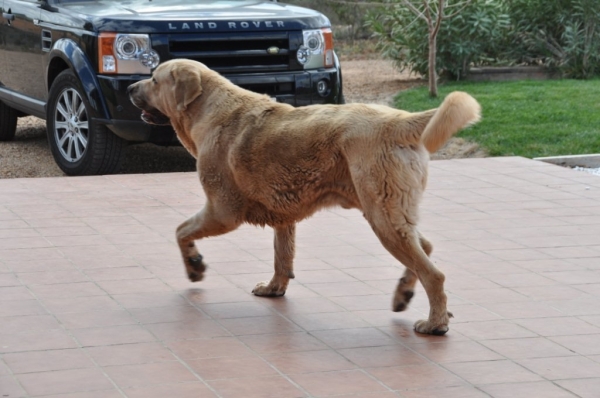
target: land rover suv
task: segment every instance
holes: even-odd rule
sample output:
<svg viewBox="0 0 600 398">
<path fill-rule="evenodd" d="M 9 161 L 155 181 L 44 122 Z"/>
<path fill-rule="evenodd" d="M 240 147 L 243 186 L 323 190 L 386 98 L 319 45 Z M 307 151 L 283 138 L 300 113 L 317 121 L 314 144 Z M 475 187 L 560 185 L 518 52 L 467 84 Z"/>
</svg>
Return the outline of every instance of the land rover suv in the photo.
<svg viewBox="0 0 600 398">
<path fill-rule="evenodd" d="M 129 101 L 125 88 L 134 82 L 148 77 L 160 62 L 176 58 L 195 59 L 217 71 L 241 87 L 271 96 L 273 100 L 299 106 L 328 103 L 343 103 L 341 67 L 333 48 L 331 25 L 327 17 L 315 11 L 271 1 L 231 0 L 212 1 L 204 0 L 0 0 L 0 142 L 14 139 L 18 117 L 33 115 L 46 120 L 49 145 L 59 167 L 68 175 L 110 174 L 118 172 L 128 144 L 147 142 L 163 145 L 178 144 L 173 129 L 168 126 L 150 126 L 140 121 L 140 112 Z"/>
</svg>

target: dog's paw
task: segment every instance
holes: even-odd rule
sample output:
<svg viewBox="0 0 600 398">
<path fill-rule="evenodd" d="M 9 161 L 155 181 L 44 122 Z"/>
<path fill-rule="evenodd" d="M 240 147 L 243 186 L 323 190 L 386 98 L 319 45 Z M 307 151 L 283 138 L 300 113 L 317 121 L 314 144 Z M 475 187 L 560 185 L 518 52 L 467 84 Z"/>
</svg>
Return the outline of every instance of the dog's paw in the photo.
<svg viewBox="0 0 600 398">
<path fill-rule="evenodd" d="M 414 295 L 414 290 L 407 290 L 405 291 L 396 293 L 392 305 L 392 311 L 397 312 L 405 311 L 408 307 L 408 304 Z"/>
<path fill-rule="evenodd" d="M 419 333 L 425 334 L 429 334 L 438 336 L 442 336 L 446 334 L 449 330 L 449 318 L 453 317 L 452 313 L 448 312 L 444 320 L 437 322 L 432 322 L 428 320 L 419 320 L 415 322 L 414 326 L 414 330 Z"/>
<path fill-rule="evenodd" d="M 286 289 L 279 286 L 268 281 L 259 282 L 252 291 L 252 293 L 258 296 L 273 297 L 277 297 L 282 296 L 286 293 Z"/>
<path fill-rule="evenodd" d="M 198 282 L 203 279 L 204 273 L 207 267 L 203 261 L 203 257 L 199 254 L 194 257 L 188 257 L 186 260 L 186 266 L 188 277 L 191 282 Z"/>
</svg>

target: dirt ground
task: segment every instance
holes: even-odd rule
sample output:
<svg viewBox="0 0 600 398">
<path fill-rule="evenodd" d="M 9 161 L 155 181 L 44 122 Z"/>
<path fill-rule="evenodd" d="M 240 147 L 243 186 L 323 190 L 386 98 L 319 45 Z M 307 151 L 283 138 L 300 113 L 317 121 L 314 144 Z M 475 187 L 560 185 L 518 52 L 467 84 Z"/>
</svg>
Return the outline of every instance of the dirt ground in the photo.
<svg viewBox="0 0 600 398">
<path fill-rule="evenodd" d="M 16 136 L 13 142 L 0 142 L 0 178 L 42 177 L 65 176 L 54 162 L 47 142 L 45 124 L 43 120 L 33 117 L 19 118 Z M 388 60 L 342 60 L 342 66 L 344 82 L 344 90 L 347 102 L 379 103 L 389 105 L 397 92 L 423 83 L 406 73 L 399 73 Z M 194 159 L 181 147 L 161 147 L 150 144 L 143 144 L 129 147 L 121 172 L 125 174 L 191 171 L 195 170 Z M 486 154 L 474 144 L 454 137 L 446 146 L 432 156 L 432 159 L 440 159 L 474 157 L 482 157 Z"/>
</svg>

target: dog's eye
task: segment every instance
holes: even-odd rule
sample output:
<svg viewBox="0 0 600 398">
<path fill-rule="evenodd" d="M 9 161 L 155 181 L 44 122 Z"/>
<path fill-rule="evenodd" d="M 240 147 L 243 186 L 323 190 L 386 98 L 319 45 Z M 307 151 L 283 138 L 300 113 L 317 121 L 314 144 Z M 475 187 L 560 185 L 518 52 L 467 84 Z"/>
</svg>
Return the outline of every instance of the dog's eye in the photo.
<svg viewBox="0 0 600 398">
<path fill-rule="evenodd" d="M 157 84 L 157 82 L 155 78 L 153 76 L 152 80 L 153 84 Z"/>
</svg>

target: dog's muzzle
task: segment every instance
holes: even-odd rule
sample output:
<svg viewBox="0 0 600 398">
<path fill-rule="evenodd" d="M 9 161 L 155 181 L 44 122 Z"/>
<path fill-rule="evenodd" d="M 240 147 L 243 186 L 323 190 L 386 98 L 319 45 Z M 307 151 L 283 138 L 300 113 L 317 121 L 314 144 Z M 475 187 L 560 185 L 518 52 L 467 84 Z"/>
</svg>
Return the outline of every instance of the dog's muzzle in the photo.
<svg viewBox="0 0 600 398">
<path fill-rule="evenodd" d="M 148 106 L 146 102 L 138 98 L 135 93 L 135 83 L 127 87 L 127 93 L 133 105 L 142 110 L 141 118 L 145 123 L 153 125 L 171 125 L 170 120 L 168 117 L 158 110 L 154 108 Z"/>
</svg>

